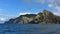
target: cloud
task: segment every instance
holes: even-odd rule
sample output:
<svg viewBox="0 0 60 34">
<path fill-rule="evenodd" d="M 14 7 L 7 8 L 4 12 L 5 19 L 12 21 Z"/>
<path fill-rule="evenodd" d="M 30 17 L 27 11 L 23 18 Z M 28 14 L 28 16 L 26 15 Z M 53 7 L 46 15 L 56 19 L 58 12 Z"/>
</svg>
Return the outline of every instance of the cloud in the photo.
<svg viewBox="0 0 60 34">
<path fill-rule="evenodd" d="M 49 7 L 57 10 L 57 12 L 53 12 L 54 14 L 60 16 L 59 13 L 60 15 L 60 7 L 56 5 L 52 4 L 48 4 Z"/>
<path fill-rule="evenodd" d="M 10 20 L 7 18 L 0 17 L 0 24 L 3 24 L 4 22 Z"/>
<path fill-rule="evenodd" d="M 56 15 L 60 16 L 57 12 L 53 12 L 54 15 Z"/>
<path fill-rule="evenodd" d="M 50 7 L 53 7 L 53 5 L 51 4 L 47 5 Z"/>
<path fill-rule="evenodd" d="M 18 15 L 22 15 L 29 14 L 31 13 L 21 13 Z"/>
<path fill-rule="evenodd" d="M 19 13 L 19 15 L 31 14 L 32 13 Z"/>
<path fill-rule="evenodd" d="M 35 2 L 43 4 L 46 3 L 44 2 L 48 3 L 48 7 L 52 8 L 58 11 L 57 12 L 56 14 L 60 14 L 60 0 L 25 0 L 25 2 L 32 3 L 30 2 Z"/>
<path fill-rule="evenodd" d="M 6 18 L 0 18 L 0 21 L 6 21 Z"/>
<path fill-rule="evenodd" d="M 60 6 L 60 0 L 57 0 L 55 1 L 58 6 Z"/>
<path fill-rule="evenodd" d="M 57 10 L 57 12 L 55 14 L 59 15 L 60 17 L 59 13 L 60 15 L 60 0 L 52 0 L 49 2 L 48 0 L 48 5 L 49 7 Z M 51 3 L 51 1 L 52 1 L 52 2 Z"/>
<path fill-rule="evenodd" d="M 25 13 L 20 13 L 15 17 L 19 17 L 21 15 L 30 14 L 32 14 L 27 12 Z"/>
</svg>

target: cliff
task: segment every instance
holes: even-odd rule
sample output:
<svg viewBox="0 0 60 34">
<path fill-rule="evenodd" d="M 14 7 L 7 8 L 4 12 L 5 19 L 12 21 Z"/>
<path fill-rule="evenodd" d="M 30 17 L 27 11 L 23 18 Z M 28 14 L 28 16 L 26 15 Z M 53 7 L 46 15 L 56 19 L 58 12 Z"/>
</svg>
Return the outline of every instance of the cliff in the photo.
<svg viewBox="0 0 60 34">
<path fill-rule="evenodd" d="M 60 16 L 54 15 L 52 12 L 45 10 L 44 11 L 37 14 L 30 14 L 22 15 L 14 19 L 10 19 L 10 20 L 5 22 L 5 24 L 55 24 L 60 23 Z"/>
</svg>

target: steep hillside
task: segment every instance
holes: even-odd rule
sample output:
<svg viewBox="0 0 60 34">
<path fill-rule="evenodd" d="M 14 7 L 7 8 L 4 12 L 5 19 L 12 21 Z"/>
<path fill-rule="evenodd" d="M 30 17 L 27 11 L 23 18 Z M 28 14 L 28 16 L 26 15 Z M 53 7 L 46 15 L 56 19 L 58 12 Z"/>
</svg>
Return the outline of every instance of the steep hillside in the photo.
<svg viewBox="0 0 60 34">
<path fill-rule="evenodd" d="M 55 24 L 60 23 L 60 17 L 55 15 L 51 12 L 46 10 L 44 10 L 44 11 L 37 14 L 30 14 L 22 15 L 14 19 L 10 19 L 10 20 L 5 22 L 5 24 Z"/>
</svg>

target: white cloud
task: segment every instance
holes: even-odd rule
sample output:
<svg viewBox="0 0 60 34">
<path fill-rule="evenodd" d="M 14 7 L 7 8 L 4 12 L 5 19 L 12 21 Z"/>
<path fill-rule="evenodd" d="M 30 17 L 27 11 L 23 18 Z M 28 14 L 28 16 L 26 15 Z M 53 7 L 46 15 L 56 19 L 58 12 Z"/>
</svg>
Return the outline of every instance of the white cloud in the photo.
<svg viewBox="0 0 60 34">
<path fill-rule="evenodd" d="M 19 17 L 21 15 L 30 14 L 32 14 L 27 12 L 25 13 L 20 13 L 15 17 Z"/>
<path fill-rule="evenodd" d="M 60 6 L 60 0 L 57 0 L 55 1 L 58 6 Z"/>
<path fill-rule="evenodd" d="M 53 5 L 51 4 L 47 5 L 50 7 L 53 7 Z"/>
<path fill-rule="evenodd" d="M 0 21 L 6 21 L 6 18 L 0 18 Z"/>
<path fill-rule="evenodd" d="M 53 12 L 54 15 L 60 16 L 57 12 Z"/>
<path fill-rule="evenodd" d="M 31 1 L 40 3 L 45 4 L 43 3 L 47 2 L 49 7 L 54 9 L 57 10 L 57 13 L 55 13 L 59 15 L 60 13 L 60 0 L 25 0 L 25 2 L 31 2 Z"/>
<path fill-rule="evenodd" d="M 55 13 L 53 13 L 60 16 L 60 7 L 57 5 L 49 4 L 49 7 L 57 10 L 58 11 Z"/>
<path fill-rule="evenodd" d="M 7 18 L 0 17 L 0 24 L 3 24 L 4 22 L 10 20 Z"/>
<path fill-rule="evenodd" d="M 60 7 L 58 6 L 56 6 L 56 8 L 58 12 L 58 13 L 60 17 Z"/>
<path fill-rule="evenodd" d="M 57 14 L 56 12 L 55 14 L 60 16 L 59 13 L 60 15 L 60 0 L 52 0 L 49 2 L 48 0 L 48 5 L 49 7 L 57 10 Z M 51 1 L 52 1 L 52 2 L 51 3 Z"/>
<path fill-rule="evenodd" d="M 31 13 L 19 13 L 19 15 L 22 15 L 29 14 Z"/>
</svg>

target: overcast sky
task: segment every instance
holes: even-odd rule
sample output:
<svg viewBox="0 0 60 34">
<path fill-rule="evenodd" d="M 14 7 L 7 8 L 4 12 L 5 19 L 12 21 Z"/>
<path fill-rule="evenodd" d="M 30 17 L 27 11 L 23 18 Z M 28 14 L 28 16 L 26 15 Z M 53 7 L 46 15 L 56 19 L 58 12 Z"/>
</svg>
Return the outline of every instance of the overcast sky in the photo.
<svg viewBox="0 0 60 34">
<path fill-rule="evenodd" d="M 0 21 L 5 21 L 5 20 L 10 18 L 13 17 L 14 17 L 25 14 L 32 14 L 30 13 L 35 14 L 37 14 L 35 13 L 41 12 L 45 9 L 50 11 L 57 15 L 59 15 L 60 13 L 60 0 L 0 0 Z"/>
</svg>

